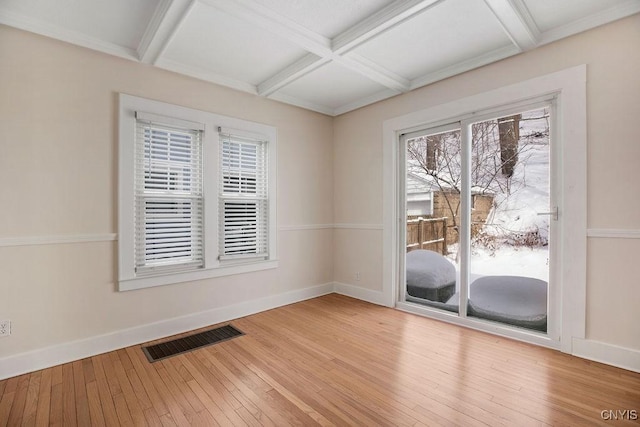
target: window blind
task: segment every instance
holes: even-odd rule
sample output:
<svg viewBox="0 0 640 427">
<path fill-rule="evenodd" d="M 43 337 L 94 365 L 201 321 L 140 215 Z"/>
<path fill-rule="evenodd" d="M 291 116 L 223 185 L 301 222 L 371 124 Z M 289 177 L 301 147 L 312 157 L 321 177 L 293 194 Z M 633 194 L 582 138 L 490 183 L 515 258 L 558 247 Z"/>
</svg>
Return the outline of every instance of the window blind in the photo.
<svg viewBox="0 0 640 427">
<path fill-rule="evenodd" d="M 219 227 L 220 243 L 220 260 L 247 257 L 268 257 L 268 191 L 267 168 L 267 151 L 266 142 L 221 132 L 220 137 L 219 199 L 220 215 Z"/>
<path fill-rule="evenodd" d="M 193 128 L 189 122 L 179 123 L 172 119 L 168 124 L 159 122 L 160 117 L 136 113 L 135 188 L 135 261 L 136 273 L 197 268 L 204 266 L 203 247 L 202 135 L 202 130 Z"/>
</svg>

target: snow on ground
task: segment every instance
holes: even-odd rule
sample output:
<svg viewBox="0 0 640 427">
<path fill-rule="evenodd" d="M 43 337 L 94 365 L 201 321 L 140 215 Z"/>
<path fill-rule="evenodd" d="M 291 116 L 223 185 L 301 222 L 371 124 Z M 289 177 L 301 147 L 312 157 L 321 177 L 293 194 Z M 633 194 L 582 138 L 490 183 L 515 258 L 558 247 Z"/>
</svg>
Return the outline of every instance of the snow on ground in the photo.
<svg viewBox="0 0 640 427">
<path fill-rule="evenodd" d="M 473 249 L 471 257 L 471 282 L 480 276 L 495 275 L 505 275 L 530 277 L 548 281 L 548 249 L 545 247 L 530 248 L 526 247 L 516 247 L 504 245 L 492 255 L 490 250 L 484 249 Z"/>
<path fill-rule="evenodd" d="M 537 278 L 548 282 L 548 243 L 550 217 L 538 215 L 539 212 L 549 212 L 550 188 L 549 138 L 547 118 L 538 120 L 524 120 L 520 122 L 520 145 L 525 147 L 521 153 L 512 178 L 511 194 L 499 193 L 495 195 L 494 206 L 483 231 L 496 239 L 491 247 L 486 247 L 476 242 L 472 243 L 471 268 L 472 280 L 477 277 L 487 275 L 516 275 Z M 507 231 L 520 233 L 537 232 L 543 246 L 514 246 L 509 239 L 503 239 Z M 523 119 L 545 116 L 544 111 L 539 110 L 522 114 Z"/>
<path fill-rule="evenodd" d="M 496 251 L 480 247 L 472 248 L 470 264 L 470 276 L 471 282 L 480 277 L 490 275 L 506 275 L 530 277 L 540 279 L 548 282 L 549 255 L 548 247 L 537 247 L 533 248 L 525 247 L 516 247 L 508 245 L 502 245 Z M 458 244 L 449 245 L 450 255 L 446 258 L 455 265 L 458 275 L 460 269 L 455 260 Z"/>
</svg>

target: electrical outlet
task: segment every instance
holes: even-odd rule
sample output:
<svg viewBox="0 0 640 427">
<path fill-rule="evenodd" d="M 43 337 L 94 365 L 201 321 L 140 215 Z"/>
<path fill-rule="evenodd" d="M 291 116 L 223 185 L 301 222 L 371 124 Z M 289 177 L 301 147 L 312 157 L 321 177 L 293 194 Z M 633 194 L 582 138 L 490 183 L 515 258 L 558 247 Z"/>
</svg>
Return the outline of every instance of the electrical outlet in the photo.
<svg viewBox="0 0 640 427">
<path fill-rule="evenodd" d="M 355 273 L 355 279 L 356 281 L 360 281 L 360 273 L 359 271 Z"/>
<path fill-rule="evenodd" d="M 9 336 L 11 333 L 11 321 L 9 320 L 4 320 L 0 321 L 0 337 L 3 336 Z"/>
</svg>

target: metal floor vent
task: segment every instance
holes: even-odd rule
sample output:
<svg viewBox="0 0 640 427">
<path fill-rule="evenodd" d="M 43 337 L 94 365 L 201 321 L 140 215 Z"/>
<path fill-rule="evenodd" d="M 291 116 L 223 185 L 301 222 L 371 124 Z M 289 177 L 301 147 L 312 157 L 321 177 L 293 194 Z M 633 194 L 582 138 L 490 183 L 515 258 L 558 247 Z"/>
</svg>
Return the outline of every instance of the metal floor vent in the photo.
<svg viewBox="0 0 640 427">
<path fill-rule="evenodd" d="M 143 351 L 149 361 L 153 362 L 210 345 L 219 343 L 245 334 L 231 325 L 227 325 L 188 336 L 142 348 Z"/>
</svg>

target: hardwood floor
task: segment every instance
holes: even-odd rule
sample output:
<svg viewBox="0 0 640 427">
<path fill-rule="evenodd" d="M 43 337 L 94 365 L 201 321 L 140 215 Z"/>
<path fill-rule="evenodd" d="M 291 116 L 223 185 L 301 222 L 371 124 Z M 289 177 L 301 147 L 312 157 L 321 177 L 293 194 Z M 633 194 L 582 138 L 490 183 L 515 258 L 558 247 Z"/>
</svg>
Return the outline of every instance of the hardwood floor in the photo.
<svg viewBox="0 0 640 427">
<path fill-rule="evenodd" d="M 245 336 L 151 364 L 144 357 L 140 345 L 0 381 L 0 426 L 41 425 L 113 426 L 118 425 L 238 425 L 323 425 L 461 425 L 465 426 L 592 425 L 637 425 L 638 420 L 607 421 L 600 416 L 602 410 L 640 410 L 640 374 L 554 352 L 333 294 L 231 321 Z"/>
</svg>

